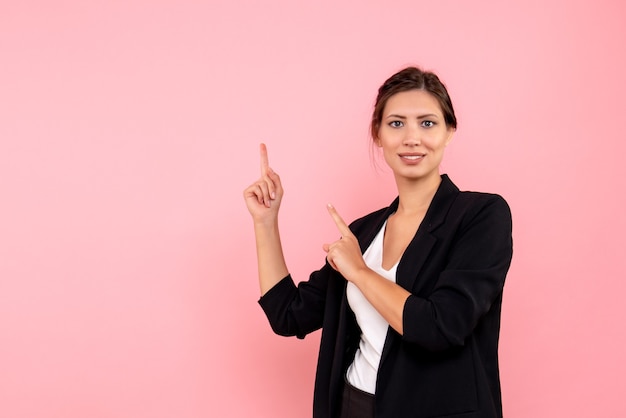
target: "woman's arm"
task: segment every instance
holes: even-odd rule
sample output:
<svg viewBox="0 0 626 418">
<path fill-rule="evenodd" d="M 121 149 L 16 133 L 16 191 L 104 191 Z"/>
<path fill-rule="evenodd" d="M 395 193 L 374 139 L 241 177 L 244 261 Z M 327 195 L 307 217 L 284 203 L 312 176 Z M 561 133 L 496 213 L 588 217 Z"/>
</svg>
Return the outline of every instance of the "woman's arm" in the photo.
<svg viewBox="0 0 626 418">
<path fill-rule="evenodd" d="M 260 146 L 261 168 L 261 177 L 255 182 L 244 190 L 244 199 L 253 220 L 256 242 L 259 282 L 262 296 L 281 280 L 289 274 L 283 254 L 278 224 L 278 214 L 282 198 L 284 193 L 279 176 L 269 167 L 267 149 L 264 143 Z"/>
<path fill-rule="evenodd" d="M 318 329 L 322 326 L 328 284 L 332 269 L 326 265 L 320 270 L 311 274 L 309 280 L 296 285 L 289 274 L 284 258 L 278 226 L 278 214 L 283 194 L 283 190 L 279 176 L 269 167 L 266 146 L 262 143 L 260 147 L 261 163 L 261 177 L 244 191 L 244 198 L 253 220 L 256 242 L 259 281 L 261 293 L 259 302 L 264 310 L 273 329 L 277 334 L 287 336 L 294 335 L 303 339 L 305 335 Z"/>
</svg>

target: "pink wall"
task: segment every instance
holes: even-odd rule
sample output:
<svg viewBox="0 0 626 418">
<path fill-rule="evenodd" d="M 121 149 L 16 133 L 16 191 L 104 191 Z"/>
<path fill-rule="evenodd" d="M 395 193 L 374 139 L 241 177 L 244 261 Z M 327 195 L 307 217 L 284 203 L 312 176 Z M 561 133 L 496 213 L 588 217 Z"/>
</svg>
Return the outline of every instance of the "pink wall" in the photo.
<svg viewBox="0 0 626 418">
<path fill-rule="evenodd" d="M 411 62 L 436 70 L 449 86 L 461 124 L 443 166 L 461 188 L 498 192 L 507 197 L 514 214 L 515 256 L 506 287 L 501 344 L 501 365 L 505 415 L 510 418 L 624 416 L 625 330 L 626 305 L 621 296 L 626 290 L 624 196 L 626 173 L 624 128 L 626 7 L 622 1 L 473 2 L 394 0 L 381 2 L 207 1 L 3 1 L 0 12 L 0 416 L 13 418 L 136 417 L 309 417 L 319 333 L 300 341 L 273 336 L 256 301 L 258 296 L 251 224 L 240 194 L 258 176 L 258 142 L 267 142 L 273 167 L 281 174 L 287 191 L 283 207 L 282 227 L 290 271 L 301 280 L 325 260 L 321 245 L 337 235 L 324 207 L 331 200 L 347 220 L 387 204 L 395 195 L 389 172 L 371 167 L 367 134 L 368 117 L 377 86 L 390 74 Z"/>
</svg>

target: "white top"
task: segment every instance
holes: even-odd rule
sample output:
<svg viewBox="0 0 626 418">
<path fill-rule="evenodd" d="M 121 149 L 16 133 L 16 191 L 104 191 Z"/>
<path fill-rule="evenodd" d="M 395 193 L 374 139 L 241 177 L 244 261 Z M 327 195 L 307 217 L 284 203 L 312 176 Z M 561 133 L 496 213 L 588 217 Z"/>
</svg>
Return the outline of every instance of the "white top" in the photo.
<svg viewBox="0 0 626 418">
<path fill-rule="evenodd" d="M 389 325 L 387 321 L 378 313 L 361 292 L 354 283 L 348 282 L 347 287 L 347 298 L 349 305 L 354 313 L 359 326 L 362 332 L 358 349 L 353 362 L 348 369 L 347 374 L 348 382 L 355 387 L 371 394 L 375 394 L 378 368 Z M 363 255 L 365 262 L 369 268 L 385 278 L 395 283 L 396 279 L 397 262 L 390 270 L 386 270 L 382 267 L 383 245 L 383 240 L 387 222 L 385 223 Z"/>
</svg>

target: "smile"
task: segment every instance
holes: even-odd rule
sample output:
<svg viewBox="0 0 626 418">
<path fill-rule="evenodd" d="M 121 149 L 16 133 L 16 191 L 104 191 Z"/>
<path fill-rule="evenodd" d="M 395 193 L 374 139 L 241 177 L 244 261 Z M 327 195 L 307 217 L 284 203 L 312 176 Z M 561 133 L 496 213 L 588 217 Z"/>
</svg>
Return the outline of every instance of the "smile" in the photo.
<svg viewBox="0 0 626 418">
<path fill-rule="evenodd" d="M 416 161 L 423 158 L 425 156 L 422 154 L 418 155 L 414 154 L 400 154 L 399 156 L 403 159 L 405 159 L 411 161 Z"/>
</svg>

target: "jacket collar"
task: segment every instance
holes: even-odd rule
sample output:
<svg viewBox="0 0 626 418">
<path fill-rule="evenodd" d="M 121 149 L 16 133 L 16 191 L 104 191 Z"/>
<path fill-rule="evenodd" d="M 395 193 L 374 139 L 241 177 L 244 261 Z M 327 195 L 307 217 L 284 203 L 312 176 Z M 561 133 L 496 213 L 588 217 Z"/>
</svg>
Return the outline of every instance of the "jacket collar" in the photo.
<svg viewBox="0 0 626 418">
<path fill-rule="evenodd" d="M 416 234 L 407 247 L 399 263 L 397 271 L 397 283 L 411 292 L 420 271 L 437 239 L 431 233 L 444 222 L 451 206 L 459 193 L 457 186 L 445 174 L 441 176 L 442 180 L 437 190 L 422 222 Z M 367 249 L 387 218 L 397 210 L 399 203 L 399 196 L 388 207 L 380 211 L 372 221 L 372 227 L 359 236 L 359 240 L 362 252 Z"/>
</svg>

